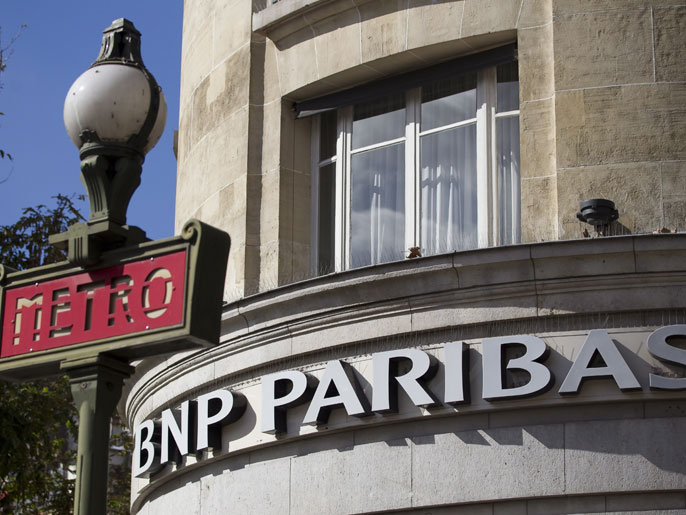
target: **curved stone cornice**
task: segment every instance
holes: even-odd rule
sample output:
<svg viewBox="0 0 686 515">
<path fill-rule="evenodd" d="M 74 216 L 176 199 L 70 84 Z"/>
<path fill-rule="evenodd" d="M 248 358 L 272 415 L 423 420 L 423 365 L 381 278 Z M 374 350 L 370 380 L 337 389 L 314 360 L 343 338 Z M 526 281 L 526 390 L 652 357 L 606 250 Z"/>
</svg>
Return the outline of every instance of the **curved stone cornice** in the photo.
<svg viewBox="0 0 686 515">
<path fill-rule="evenodd" d="M 383 337 L 399 337 L 474 325 L 492 325 L 498 322 L 532 320 L 575 314 L 615 313 L 686 308 L 686 234 L 632 236 L 539 243 L 467 251 L 352 270 L 297 283 L 252 296 L 227 305 L 223 312 L 221 344 L 214 349 L 141 362 L 125 393 L 125 413 L 129 425 L 188 396 L 218 384 L 212 365 L 230 356 L 230 360 L 221 367 L 224 380 L 235 383 L 288 360 L 316 361 L 316 355 Z M 197 374 L 192 390 L 171 388 L 180 377 Z"/>
</svg>

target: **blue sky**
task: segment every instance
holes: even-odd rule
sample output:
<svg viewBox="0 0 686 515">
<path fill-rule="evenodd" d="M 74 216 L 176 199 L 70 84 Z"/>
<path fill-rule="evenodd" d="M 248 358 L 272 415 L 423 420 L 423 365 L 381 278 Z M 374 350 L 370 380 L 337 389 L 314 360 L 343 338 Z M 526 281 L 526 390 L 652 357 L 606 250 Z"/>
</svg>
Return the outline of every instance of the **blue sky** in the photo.
<svg viewBox="0 0 686 515">
<path fill-rule="evenodd" d="M 78 151 L 66 134 L 62 115 L 65 95 L 73 82 L 97 57 L 103 31 L 114 19 L 125 17 L 132 21 L 142 34 L 142 55 L 146 65 L 162 88 L 168 105 L 167 124 L 162 138 L 147 156 L 143 167 L 142 182 L 132 199 L 128 213 L 128 223 L 142 228 L 154 239 L 172 236 L 173 230 L 176 171 L 176 163 L 173 151 L 173 133 L 178 127 L 178 114 L 183 0 L 93 0 L 89 2 L 69 0 L 0 0 L 0 27 L 2 31 L 2 46 L 6 45 L 22 25 L 26 25 L 14 45 L 5 71 L 0 76 L 0 113 L 0 148 L 12 154 L 14 161 L 0 160 L 0 180 L 8 179 L 0 185 L 0 226 L 12 223 L 18 219 L 23 208 L 40 204 L 53 205 L 51 197 L 59 193 L 68 195 L 86 193 L 81 183 Z M 90 212 L 85 202 L 80 206 L 85 216 Z"/>
</svg>

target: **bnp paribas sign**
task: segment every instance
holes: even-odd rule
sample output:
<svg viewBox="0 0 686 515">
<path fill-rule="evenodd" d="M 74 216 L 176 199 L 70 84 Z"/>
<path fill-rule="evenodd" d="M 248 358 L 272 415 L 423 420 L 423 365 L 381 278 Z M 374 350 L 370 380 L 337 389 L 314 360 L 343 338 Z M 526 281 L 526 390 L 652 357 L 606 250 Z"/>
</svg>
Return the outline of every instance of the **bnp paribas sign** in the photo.
<svg viewBox="0 0 686 515">
<path fill-rule="evenodd" d="M 364 418 L 372 424 L 390 414 L 400 414 L 393 419 L 409 420 L 418 413 L 411 406 L 425 409 L 420 418 L 436 413 L 444 417 L 459 406 L 461 413 L 473 404 L 488 404 L 528 398 L 533 406 L 545 393 L 549 406 L 551 399 L 576 398 L 578 403 L 589 402 L 578 398 L 586 380 L 601 379 L 609 397 L 615 392 L 662 391 L 682 391 L 686 389 L 686 378 L 672 372 L 668 366 L 686 366 L 686 352 L 678 343 L 686 338 L 686 324 L 661 327 L 640 337 L 639 347 L 645 347 L 653 362 L 649 368 L 633 369 L 620 349 L 626 334 L 594 329 L 583 335 L 567 335 L 575 349 L 570 366 L 550 365 L 551 348 L 542 336 L 519 335 L 485 338 L 478 342 L 448 342 L 428 349 L 406 348 L 373 353 L 370 358 L 364 357 L 364 365 L 356 368 L 348 361 L 358 361 L 358 357 L 331 360 L 322 364 L 316 376 L 309 370 L 284 370 L 261 376 L 258 385 L 216 389 L 161 411 L 159 416 L 140 421 L 135 428 L 133 475 L 155 481 L 173 468 L 166 465 L 186 466 L 186 456 L 193 455 L 197 459 L 223 452 L 245 452 L 237 440 L 246 437 L 246 428 L 252 443 L 274 441 L 263 435 L 273 435 L 280 440 L 300 436 L 302 426 L 314 426 L 319 431 L 328 429 L 330 415 L 336 411 L 341 415 L 335 429 L 359 427 L 354 418 Z M 401 397 L 411 405 L 403 414 L 399 408 Z M 241 425 L 239 421 L 246 412 L 254 414 L 250 421 Z M 361 368 L 369 388 L 363 388 Z"/>
</svg>

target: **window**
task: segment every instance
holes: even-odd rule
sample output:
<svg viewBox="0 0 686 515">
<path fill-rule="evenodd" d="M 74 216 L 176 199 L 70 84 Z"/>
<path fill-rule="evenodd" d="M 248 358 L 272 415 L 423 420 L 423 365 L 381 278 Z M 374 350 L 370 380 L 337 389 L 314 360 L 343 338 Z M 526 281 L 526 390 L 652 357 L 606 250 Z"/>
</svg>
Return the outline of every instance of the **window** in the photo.
<svg viewBox="0 0 686 515">
<path fill-rule="evenodd" d="M 520 237 L 519 140 L 519 98 L 517 64 L 513 61 L 442 79 L 368 101 L 323 112 L 313 118 L 312 168 L 313 188 L 312 260 L 319 274 L 404 259 L 412 247 L 419 247 L 422 256 L 487 246 L 517 243 Z"/>
</svg>

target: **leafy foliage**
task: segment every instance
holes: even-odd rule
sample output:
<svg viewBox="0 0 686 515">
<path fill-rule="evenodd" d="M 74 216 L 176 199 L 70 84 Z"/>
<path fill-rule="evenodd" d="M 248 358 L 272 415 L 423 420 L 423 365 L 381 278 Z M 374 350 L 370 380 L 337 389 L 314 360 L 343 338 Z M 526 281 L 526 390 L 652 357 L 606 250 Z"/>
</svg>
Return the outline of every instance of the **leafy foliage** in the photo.
<svg viewBox="0 0 686 515">
<path fill-rule="evenodd" d="M 64 377 L 21 384 L 0 382 L 0 492 L 0 513 L 23 514 L 70 514 L 72 509 L 74 483 L 73 474 L 76 455 L 77 425 L 77 413 L 72 403 L 68 377 Z M 48 246 L 48 235 L 66 231 L 68 226 L 84 219 L 70 196 L 56 195 L 56 207 L 50 208 L 44 205 L 25 209 L 20 219 L 14 224 L 0 227 L 0 262 L 13 268 L 24 269 L 65 260 L 65 251 Z M 116 422 L 110 453 L 110 476 L 108 513 L 115 515 L 128 513 L 130 466 L 130 457 L 133 444 L 127 430 Z"/>
<path fill-rule="evenodd" d="M 66 376 L 50 381 L 40 381 L 22 384 L 0 382 L 0 393 L 2 400 L 0 407 L 0 453 L 3 458 L 0 464 L 0 490 L 2 494 L 0 509 L 1 513 L 24 514 L 50 513 L 69 514 L 72 506 L 74 480 L 70 479 L 66 465 L 75 462 L 75 447 L 68 444 L 76 440 L 76 412 L 70 400 L 68 380 Z"/>
<path fill-rule="evenodd" d="M 22 217 L 15 223 L 8 226 L 0 226 L 0 233 L 2 237 L 0 244 L 0 254 L 3 264 L 18 269 L 25 269 L 66 260 L 66 252 L 48 245 L 48 236 L 66 231 L 69 225 L 84 220 L 74 204 L 73 198 L 62 195 L 56 195 L 57 205 L 52 210 L 41 204 L 36 207 L 24 208 Z M 85 196 L 81 195 L 78 199 L 83 200 Z"/>
</svg>

